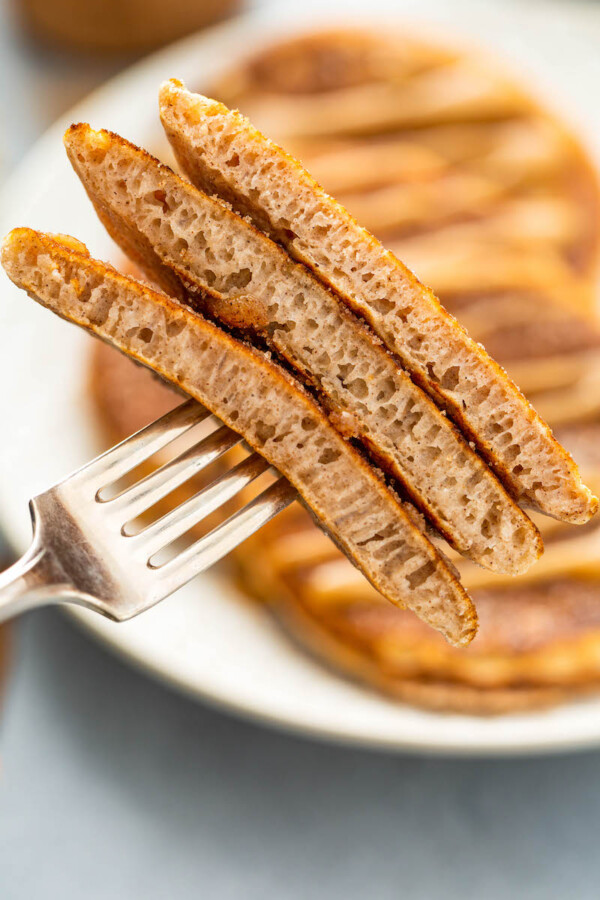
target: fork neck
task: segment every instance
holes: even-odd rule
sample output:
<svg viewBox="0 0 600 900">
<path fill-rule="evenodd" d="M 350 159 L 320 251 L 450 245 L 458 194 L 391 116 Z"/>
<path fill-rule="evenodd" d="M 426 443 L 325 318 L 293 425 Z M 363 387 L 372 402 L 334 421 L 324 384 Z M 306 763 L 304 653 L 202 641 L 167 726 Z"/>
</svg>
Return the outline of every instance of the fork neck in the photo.
<svg viewBox="0 0 600 900">
<path fill-rule="evenodd" d="M 57 598 L 57 587 L 51 583 L 50 568 L 47 555 L 35 535 L 32 542 L 26 553 L 9 568 L 0 573 L 0 623 L 21 614 L 31 609 L 54 602 Z"/>
</svg>

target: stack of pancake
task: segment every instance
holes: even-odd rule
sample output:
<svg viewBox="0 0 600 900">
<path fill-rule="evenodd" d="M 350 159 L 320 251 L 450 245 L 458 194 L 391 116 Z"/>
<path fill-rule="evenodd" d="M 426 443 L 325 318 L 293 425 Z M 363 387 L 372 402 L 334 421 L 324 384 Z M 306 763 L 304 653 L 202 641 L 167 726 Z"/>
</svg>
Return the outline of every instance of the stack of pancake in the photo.
<svg viewBox="0 0 600 900">
<path fill-rule="evenodd" d="M 297 156 L 317 179 L 421 278 L 513 377 L 578 461 L 585 481 L 596 491 L 600 478 L 600 329 L 594 321 L 595 270 L 598 241 L 598 195 L 594 173 L 575 138 L 502 73 L 476 59 L 397 36 L 338 31 L 301 37 L 270 48 L 226 75 L 218 85 L 197 86 L 247 114 L 254 124 Z M 298 506 L 292 507 L 243 546 L 235 556 L 248 592 L 266 601 L 291 633 L 336 667 L 406 701 L 440 709 L 496 714 L 554 702 L 600 686 L 600 537 L 593 524 L 579 530 L 547 519 L 537 521 L 546 541 L 546 555 L 519 581 L 481 569 L 456 554 L 453 559 L 478 606 L 481 624 L 479 636 L 468 649 L 454 649 L 408 613 L 389 606 Z M 179 401 L 177 397 L 108 349 L 99 345 L 93 360 L 93 389 L 112 439 L 121 438 Z"/>
</svg>

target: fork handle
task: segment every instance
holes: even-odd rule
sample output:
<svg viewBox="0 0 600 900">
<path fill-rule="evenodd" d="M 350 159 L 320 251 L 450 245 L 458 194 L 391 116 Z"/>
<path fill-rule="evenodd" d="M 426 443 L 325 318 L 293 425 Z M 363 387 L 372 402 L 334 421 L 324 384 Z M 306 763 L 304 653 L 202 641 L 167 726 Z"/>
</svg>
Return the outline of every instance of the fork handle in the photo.
<svg viewBox="0 0 600 900">
<path fill-rule="evenodd" d="M 28 550 L 23 556 L 7 569 L 0 573 L 0 622 L 10 619 L 36 607 L 49 604 L 58 600 L 61 593 L 60 589 L 57 585 L 52 583 L 47 563 L 47 554 L 35 538 Z"/>
</svg>

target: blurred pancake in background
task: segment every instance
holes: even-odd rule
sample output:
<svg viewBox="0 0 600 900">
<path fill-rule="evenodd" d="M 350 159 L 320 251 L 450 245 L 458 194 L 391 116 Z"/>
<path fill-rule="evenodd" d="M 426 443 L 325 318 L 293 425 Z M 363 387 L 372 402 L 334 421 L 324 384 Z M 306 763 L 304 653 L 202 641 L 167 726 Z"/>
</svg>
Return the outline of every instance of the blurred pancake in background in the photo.
<svg viewBox="0 0 600 900">
<path fill-rule="evenodd" d="M 129 358 L 117 352 L 107 344 L 95 342 L 92 351 L 89 383 L 93 403 L 99 418 L 102 429 L 112 445 L 116 443 L 165 414 L 181 402 L 181 397 L 168 385 L 152 375 L 147 368 L 136 364 Z"/>
<path fill-rule="evenodd" d="M 554 271 L 575 277 L 588 275 L 596 267 L 598 243 L 598 198 L 595 175 L 577 140 L 505 74 L 483 60 L 410 40 L 406 35 L 337 31 L 296 38 L 266 50 L 234 69 L 215 85 L 200 87 L 231 107 L 238 106 L 257 127 L 299 159 L 316 178 L 371 231 L 411 266 L 444 299 L 477 287 L 467 280 L 463 286 L 456 271 L 451 292 L 443 282 L 436 284 L 425 265 L 431 248 L 432 276 L 436 271 L 442 241 L 447 265 L 453 254 L 476 260 L 490 245 L 506 251 L 514 266 L 520 257 L 534 285 L 542 263 L 553 261 Z M 505 268 L 499 254 L 492 270 Z"/>
<path fill-rule="evenodd" d="M 588 484 L 596 491 L 600 485 L 600 332 L 594 310 L 599 236 L 599 199 L 595 172 L 574 135 L 504 74 L 484 60 L 396 35 L 339 30 L 285 40 L 231 69 L 218 83 L 191 86 L 247 113 L 254 124 L 300 159 L 309 171 L 413 270 L 507 370 L 574 455 Z M 234 557 L 245 591 L 267 605 L 291 636 L 329 665 L 400 700 L 438 710 L 492 715 L 552 704 L 600 688 L 600 561 L 600 530 L 593 523 L 582 530 L 537 517 L 548 549 L 525 580 L 492 575 L 453 555 L 480 611 L 480 635 L 467 650 L 453 650 L 406 612 L 389 607 L 296 504 L 239 548 Z M 121 439 L 177 402 L 177 396 L 109 348 L 93 346 L 92 392 L 109 439 Z"/>
</svg>

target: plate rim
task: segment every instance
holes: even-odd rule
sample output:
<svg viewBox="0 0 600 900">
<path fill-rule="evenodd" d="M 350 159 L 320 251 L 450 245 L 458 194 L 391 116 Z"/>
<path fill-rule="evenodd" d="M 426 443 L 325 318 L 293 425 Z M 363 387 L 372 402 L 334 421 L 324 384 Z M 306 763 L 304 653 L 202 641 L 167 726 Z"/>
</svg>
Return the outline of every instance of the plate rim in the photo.
<svg viewBox="0 0 600 900">
<path fill-rule="evenodd" d="M 190 683 L 159 663 L 114 639 L 80 608 L 64 606 L 60 611 L 96 642 L 118 658 L 152 679 L 190 699 L 200 701 L 218 712 L 234 715 L 246 722 L 271 728 L 285 734 L 344 747 L 357 748 L 383 753 L 404 754 L 419 754 L 445 758 L 511 759 L 542 756 L 546 757 L 564 753 L 580 753 L 596 749 L 600 744 L 600 734 L 582 735 L 575 740 L 569 737 L 540 743 L 535 740 L 503 743 L 479 738 L 473 743 L 461 740 L 434 743 L 430 740 L 405 737 L 401 739 L 376 735 L 368 737 L 355 731 L 330 728 L 323 724 L 313 725 L 269 712 L 257 705 L 246 704 Z M 418 709 L 420 713 L 442 719 L 455 714 Z M 363 686 L 341 673 L 336 673 L 342 680 L 363 689 Z M 544 714 L 544 709 L 516 715 L 530 718 Z M 466 715 L 461 717 L 480 723 L 481 717 Z"/>
</svg>

